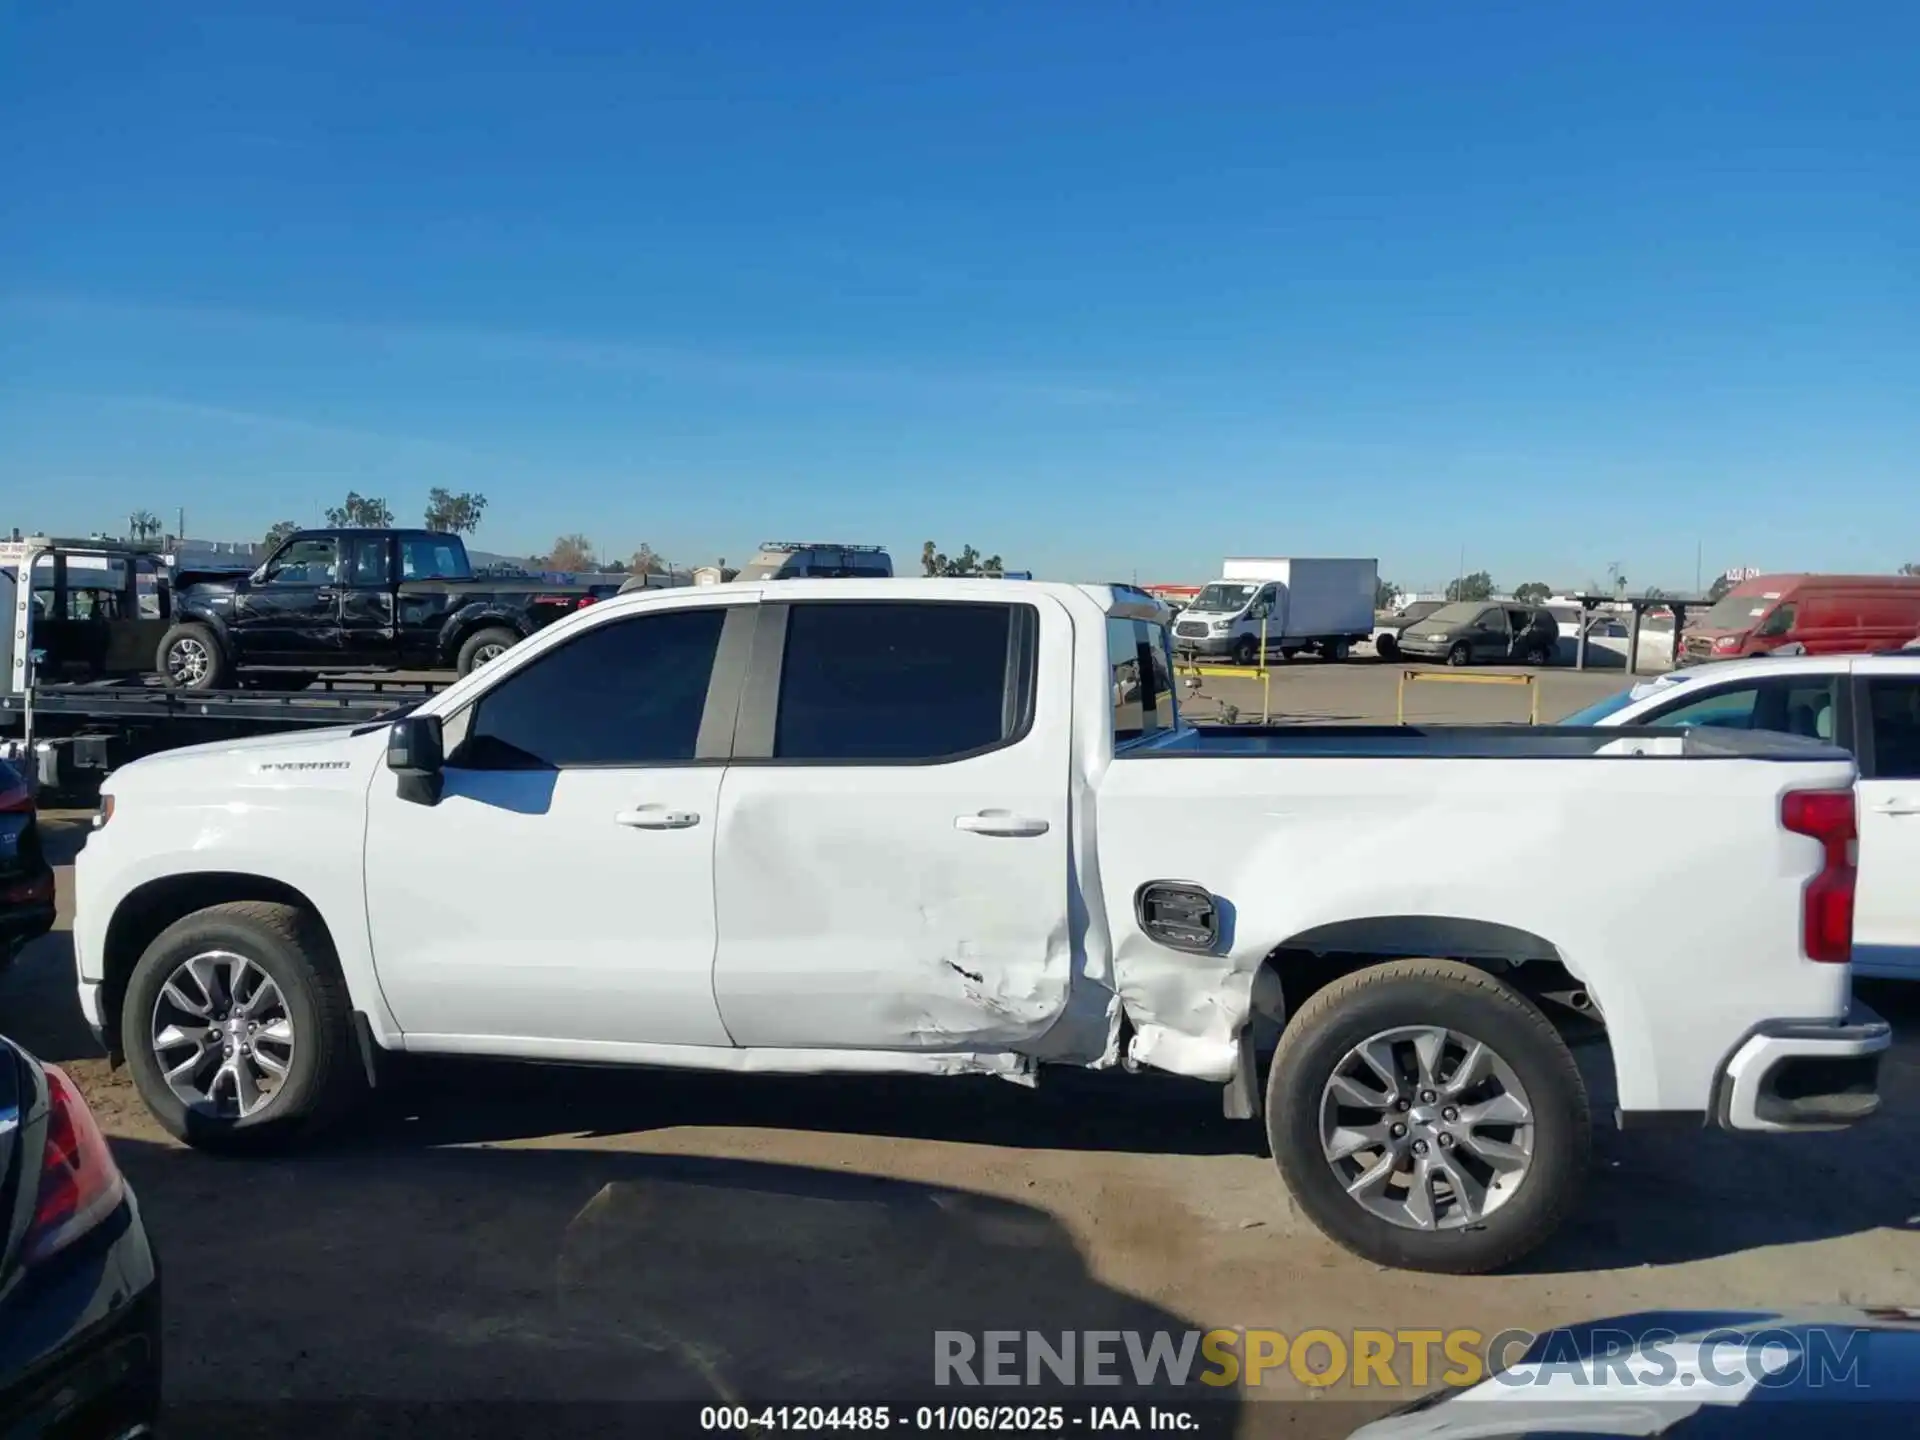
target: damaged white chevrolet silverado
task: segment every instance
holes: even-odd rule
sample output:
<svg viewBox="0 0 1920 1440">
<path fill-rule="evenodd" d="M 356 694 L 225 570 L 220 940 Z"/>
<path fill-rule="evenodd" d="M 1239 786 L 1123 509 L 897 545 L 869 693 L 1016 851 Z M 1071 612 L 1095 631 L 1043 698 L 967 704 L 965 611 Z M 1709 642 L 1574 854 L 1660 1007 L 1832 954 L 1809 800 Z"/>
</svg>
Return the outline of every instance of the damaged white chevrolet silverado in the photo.
<svg viewBox="0 0 1920 1440">
<path fill-rule="evenodd" d="M 1872 1113 L 1886 1024 L 1849 1009 L 1854 763 L 1816 740 L 1623 729 L 1193 728 L 1178 717 L 1158 605 L 1126 588 L 994 581 L 798 581 L 623 595 L 554 625 L 405 715 L 355 729 L 173 750 L 113 774 L 78 869 L 76 943 L 82 1004 L 166 1128 L 191 1143 L 236 1151 L 288 1140 L 342 1114 L 395 1050 L 759 1072 L 986 1073 L 1031 1082 L 1049 1065 L 1153 1067 L 1222 1084 L 1229 1113 L 1252 1117 L 1266 1050 L 1265 1121 L 1279 1168 L 1303 1208 L 1336 1241 L 1383 1264 L 1455 1272 L 1499 1267 L 1541 1242 L 1580 1197 L 1589 1139 L 1589 1101 L 1567 1039 L 1584 1028 L 1609 1049 L 1621 1123 L 1704 1123 L 1757 1132 L 1846 1124 Z M 1423 862 L 1382 887 L 1381 861 L 1412 854 Z M 1605 867 L 1608 904 L 1582 897 L 1580 880 Z"/>
</svg>

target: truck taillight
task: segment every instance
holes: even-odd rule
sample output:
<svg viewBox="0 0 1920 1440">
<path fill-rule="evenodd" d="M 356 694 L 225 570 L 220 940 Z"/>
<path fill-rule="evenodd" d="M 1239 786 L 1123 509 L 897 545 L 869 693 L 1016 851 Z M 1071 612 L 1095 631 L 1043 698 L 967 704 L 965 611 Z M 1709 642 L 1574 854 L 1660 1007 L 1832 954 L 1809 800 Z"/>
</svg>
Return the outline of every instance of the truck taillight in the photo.
<svg viewBox="0 0 1920 1440">
<path fill-rule="evenodd" d="M 1782 797 L 1781 821 L 1786 830 L 1818 840 L 1824 849 L 1821 871 L 1808 882 L 1803 892 L 1803 948 L 1808 960 L 1830 963 L 1846 963 L 1850 959 L 1856 879 L 1855 856 L 1857 828 L 1853 790 L 1793 790 Z"/>
<path fill-rule="evenodd" d="M 48 1064 L 45 1069 L 50 1100 L 36 1208 L 22 1256 L 30 1264 L 47 1258 L 107 1218 L 118 1207 L 125 1192 L 124 1182 L 95 1120 L 74 1082 L 59 1068 Z"/>
<path fill-rule="evenodd" d="M 595 603 L 598 597 L 590 594 L 579 597 L 576 603 L 576 609 L 585 608 Z"/>
</svg>

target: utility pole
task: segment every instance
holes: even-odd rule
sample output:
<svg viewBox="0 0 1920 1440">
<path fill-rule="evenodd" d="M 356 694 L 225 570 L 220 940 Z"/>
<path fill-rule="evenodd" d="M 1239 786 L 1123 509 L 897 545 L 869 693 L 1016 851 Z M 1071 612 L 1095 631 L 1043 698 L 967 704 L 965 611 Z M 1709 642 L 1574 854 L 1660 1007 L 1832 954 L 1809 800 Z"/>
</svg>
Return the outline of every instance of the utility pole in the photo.
<svg viewBox="0 0 1920 1440">
<path fill-rule="evenodd" d="M 1696 539 L 1696 570 L 1694 592 L 1697 595 L 1701 593 L 1702 569 L 1702 540 Z"/>
</svg>

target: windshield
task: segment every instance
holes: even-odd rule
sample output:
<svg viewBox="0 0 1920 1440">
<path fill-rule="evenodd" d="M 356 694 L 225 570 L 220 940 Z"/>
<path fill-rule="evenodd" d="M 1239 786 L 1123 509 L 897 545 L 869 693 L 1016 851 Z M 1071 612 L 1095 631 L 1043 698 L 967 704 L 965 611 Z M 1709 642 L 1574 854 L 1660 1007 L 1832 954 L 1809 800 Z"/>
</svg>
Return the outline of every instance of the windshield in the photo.
<svg viewBox="0 0 1920 1440">
<path fill-rule="evenodd" d="M 1730 631 L 1742 631 L 1752 628 L 1773 604 L 1779 596 L 1753 595 L 1727 595 L 1704 612 L 1690 628 Z"/>
<path fill-rule="evenodd" d="M 1206 585 L 1188 607 L 1192 612 L 1233 613 L 1243 608 L 1257 589 L 1257 585 L 1219 582 Z"/>
<path fill-rule="evenodd" d="M 1488 603 L 1483 601 L 1470 602 L 1457 602 L 1445 605 L 1435 610 L 1420 623 L 1431 623 L 1438 626 L 1466 624 L 1474 622 L 1488 607 Z"/>
</svg>

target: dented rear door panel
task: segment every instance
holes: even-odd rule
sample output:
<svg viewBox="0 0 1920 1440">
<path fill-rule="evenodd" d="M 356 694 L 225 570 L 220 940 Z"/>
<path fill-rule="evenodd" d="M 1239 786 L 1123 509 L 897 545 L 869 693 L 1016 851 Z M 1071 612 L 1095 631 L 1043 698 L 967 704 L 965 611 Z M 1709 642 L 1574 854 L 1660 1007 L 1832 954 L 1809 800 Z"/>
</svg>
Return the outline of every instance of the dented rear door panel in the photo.
<svg viewBox="0 0 1920 1440">
<path fill-rule="evenodd" d="M 1063 606 L 1039 594 L 1033 721 L 1024 735 L 999 749 L 940 764 L 734 764 L 722 780 L 716 838 L 716 996 L 729 1036 L 739 1046 L 975 1051 L 1015 1050 L 1045 1034 L 1066 1008 L 1074 968 L 1069 909 L 1069 816 L 1071 623 Z M 1043 834 L 990 834 L 955 824 L 987 811 L 1046 824 Z"/>
</svg>

